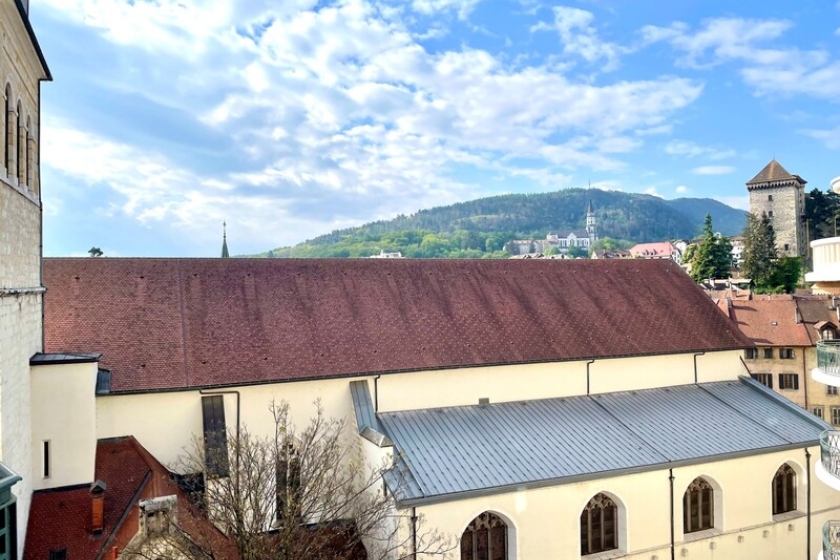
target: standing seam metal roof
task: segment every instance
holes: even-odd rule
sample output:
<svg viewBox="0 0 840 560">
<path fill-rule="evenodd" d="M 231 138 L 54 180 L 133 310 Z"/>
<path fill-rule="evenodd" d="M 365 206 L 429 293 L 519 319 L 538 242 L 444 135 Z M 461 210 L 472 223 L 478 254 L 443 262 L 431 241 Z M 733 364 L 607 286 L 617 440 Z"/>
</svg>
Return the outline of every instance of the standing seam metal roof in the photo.
<svg viewBox="0 0 840 560">
<path fill-rule="evenodd" d="M 754 454 L 816 443 L 827 424 L 766 391 L 751 379 L 543 400 L 382 413 L 377 416 L 384 431 L 397 447 L 401 479 L 393 473 L 385 479 L 402 502 L 442 501 L 466 492 L 503 491 L 517 486 L 556 484 L 582 478 L 606 477 L 625 471 L 652 469 L 664 464 L 703 462 L 727 456 Z"/>
</svg>

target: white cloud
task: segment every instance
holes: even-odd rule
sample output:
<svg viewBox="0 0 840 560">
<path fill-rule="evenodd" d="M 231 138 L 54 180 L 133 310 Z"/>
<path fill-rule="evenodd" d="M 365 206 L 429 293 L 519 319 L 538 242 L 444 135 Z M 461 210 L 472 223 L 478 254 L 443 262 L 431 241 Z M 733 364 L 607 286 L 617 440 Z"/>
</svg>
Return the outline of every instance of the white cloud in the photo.
<svg viewBox="0 0 840 560">
<path fill-rule="evenodd" d="M 482 0 L 413 0 L 412 4 L 412 8 L 421 13 L 429 15 L 438 12 L 454 11 L 457 12 L 459 19 L 466 20 L 468 16 Z"/>
<path fill-rule="evenodd" d="M 736 168 L 732 166 L 716 165 L 711 165 L 705 166 L 696 167 L 691 170 L 691 173 L 699 175 L 719 175 L 730 174 L 734 172 Z"/>
<path fill-rule="evenodd" d="M 560 37 L 565 54 L 578 56 L 591 64 L 603 60 L 604 64 L 601 70 L 608 71 L 617 69 L 621 55 L 632 52 L 630 48 L 602 40 L 598 37 L 598 33 L 593 25 L 594 13 L 582 9 L 564 6 L 557 6 L 553 8 L 554 20 L 552 24 L 542 21 L 531 27 L 531 32 L 556 30 Z"/>
<path fill-rule="evenodd" d="M 832 129 L 816 129 L 800 130 L 799 132 L 816 139 L 822 142 L 827 148 L 835 150 L 840 150 L 840 125 Z"/>
<path fill-rule="evenodd" d="M 671 155 L 679 155 L 686 156 L 690 158 L 701 156 L 714 160 L 726 159 L 733 157 L 738 154 L 733 150 L 726 150 L 705 146 L 701 146 L 695 143 L 688 141 L 673 140 L 665 146 L 665 152 Z"/>
<path fill-rule="evenodd" d="M 684 185 L 679 185 L 681 186 L 677 186 L 675 190 L 677 194 L 679 194 L 684 195 L 689 193 L 690 191 L 689 187 L 688 187 Z"/>
<path fill-rule="evenodd" d="M 661 198 L 663 198 L 661 194 L 658 192 L 656 187 L 651 186 L 645 189 L 643 193 Z"/>
</svg>

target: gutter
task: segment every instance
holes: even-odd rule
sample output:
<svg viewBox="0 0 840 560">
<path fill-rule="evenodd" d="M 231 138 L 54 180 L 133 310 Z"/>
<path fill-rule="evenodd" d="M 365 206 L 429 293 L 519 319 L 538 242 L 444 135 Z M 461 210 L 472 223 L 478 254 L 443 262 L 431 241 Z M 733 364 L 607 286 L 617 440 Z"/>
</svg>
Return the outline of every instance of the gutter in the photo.
<svg viewBox="0 0 840 560">
<path fill-rule="evenodd" d="M 673 468 L 669 468 L 669 475 L 670 497 L 670 550 L 671 560 L 675 560 L 675 518 L 674 495 L 674 482 L 675 478 L 673 474 Z"/>
<path fill-rule="evenodd" d="M 706 350 L 694 353 L 693 357 L 694 369 L 694 383 L 698 385 L 698 378 L 697 357 L 700 356 L 704 356 L 706 352 Z"/>
<path fill-rule="evenodd" d="M 811 455 L 807 446 L 805 447 L 806 465 L 807 502 L 806 542 L 806 560 L 810 560 L 812 558 L 811 553 L 812 510 L 811 497 L 811 472 L 810 463 Z"/>
</svg>

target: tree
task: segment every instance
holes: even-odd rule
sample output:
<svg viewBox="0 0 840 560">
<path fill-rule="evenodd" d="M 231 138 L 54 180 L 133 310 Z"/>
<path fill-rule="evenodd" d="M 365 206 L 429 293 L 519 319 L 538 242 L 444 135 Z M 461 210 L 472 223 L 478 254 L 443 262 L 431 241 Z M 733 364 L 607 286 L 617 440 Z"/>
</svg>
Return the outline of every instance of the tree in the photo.
<svg viewBox="0 0 840 560">
<path fill-rule="evenodd" d="M 774 265 L 778 258 L 774 229 L 767 214 L 763 212 L 760 218 L 748 213 L 748 220 L 746 229 L 744 233 L 744 260 L 742 269 L 745 276 L 751 279 L 758 289 L 763 290 L 771 287 Z"/>
<path fill-rule="evenodd" d="M 211 530 L 205 530 L 181 516 L 172 522 L 170 531 L 158 538 L 156 546 L 127 551 L 127 559 L 182 560 L 185 542 L 191 546 L 188 557 L 211 560 L 229 558 L 218 538 L 219 531 L 227 535 L 226 547 L 232 542 L 241 560 L 328 560 L 411 558 L 411 547 L 416 540 L 416 552 L 426 558 L 446 557 L 453 544 L 437 531 L 410 530 L 411 517 L 396 509 L 392 493 L 386 494 L 383 488 L 383 475 L 391 465 L 365 466 L 359 437 L 347 433 L 346 421 L 326 418 L 320 403 L 315 401 L 315 415 L 304 429 L 298 430 L 291 420 L 288 403 L 271 404 L 269 408 L 273 421 L 273 434 L 259 436 L 244 426 L 221 433 L 221 441 L 210 439 L 212 451 L 205 451 L 205 440 L 197 437 L 175 466 L 176 471 L 189 473 L 204 472 L 204 487 L 196 506 L 201 514 L 212 521 Z"/>
<path fill-rule="evenodd" d="M 687 259 L 690 259 L 691 267 L 691 276 L 697 282 L 712 278 L 725 278 L 730 275 L 731 263 L 731 244 L 727 238 L 714 233 L 711 214 L 707 214 L 705 221 L 702 238 L 692 253 L 687 255 Z"/>
<path fill-rule="evenodd" d="M 588 258 L 588 251 L 584 247 L 573 246 L 568 248 L 567 255 L 571 258 Z"/>
<path fill-rule="evenodd" d="M 832 191 L 825 192 L 815 188 L 808 195 L 805 200 L 805 218 L 810 225 L 809 232 L 811 238 L 807 241 L 837 236 L 836 223 L 836 219 L 840 213 L 840 196 Z"/>
<path fill-rule="evenodd" d="M 102 250 L 98 247 L 93 246 L 95 247 L 91 247 L 88 251 L 91 257 L 100 257 L 104 254 Z"/>
</svg>

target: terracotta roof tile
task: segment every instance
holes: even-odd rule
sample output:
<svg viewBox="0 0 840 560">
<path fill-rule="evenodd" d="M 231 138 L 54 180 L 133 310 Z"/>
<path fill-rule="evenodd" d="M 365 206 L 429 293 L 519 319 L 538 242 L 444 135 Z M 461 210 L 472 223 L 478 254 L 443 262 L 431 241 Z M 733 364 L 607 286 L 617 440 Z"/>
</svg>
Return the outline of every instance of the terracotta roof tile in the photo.
<svg viewBox="0 0 840 560">
<path fill-rule="evenodd" d="M 796 322 L 797 301 L 790 299 L 737 300 L 728 301 L 724 299 L 717 302 L 719 307 L 728 315 L 741 331 L 757 345 L 780 346 L 811 346 L 811 341 L 805 324 Z"/>
<path fill-rule="evenodd" d="M 752 344 L 719 313 L 712 302 L 673 261 L 611 260 L 517 260 L 309 259 L 44 259 L 46 294 L 45 313 L 46 350 L 103 352 L 102 366 L 112 370 L 112 392 L 126 392 L 251 383 L 407 370 L 687 352 L 747 347 Z"/>
<path fill-rule="evenodd" d="M 654 243 L 646 243 L 638 244 L 629 249 L 630 254 L 635 257 L 644 258 L 671 258 L 672 253 L 678 249 L 670 242 L 656 242 Z"/>
</svg>

